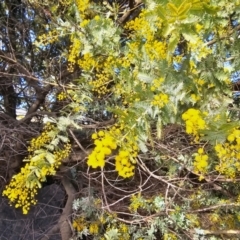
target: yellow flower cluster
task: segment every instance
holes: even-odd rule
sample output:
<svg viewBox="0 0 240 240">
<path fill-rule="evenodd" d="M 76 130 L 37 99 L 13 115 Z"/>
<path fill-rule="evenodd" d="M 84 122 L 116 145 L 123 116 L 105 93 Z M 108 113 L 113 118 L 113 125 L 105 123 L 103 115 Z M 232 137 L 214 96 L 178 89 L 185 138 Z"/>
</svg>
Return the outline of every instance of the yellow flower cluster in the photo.
<svg viewBox="0 0 240 240">
<path fill-rule="evenodd" d="M 128 54 L 117 61 L 120 63 L 123 68 L 126 68 L 130 67 L 133 60 L 135 56 L 133 55 L 135 54 L 129 53 Z M 141 54 L 140 52 L 139 55 Z"/>
<path fill-rule="evenodd" d="M 160 87 L 164 80 L 164 78 L 158 78 L 160 79 L 155 79 L 152 81 L 151 88 L 150 88 L 153 93 L 155 91 L 158 90 L 159 86 Z"/>
<path fill-rule="evenodd" d="M 140 15 L 138 16 L 140 17 L 138 17 L 133 20 L 126 23 L 125 28 L 130 29 L 128 30 L 142 31 L 144 26 L 145 26 L 146 20 L 144 18 L 144 11 L 142 11 Z"/>
<path fill-rule="evenodd" d="M 99 224 L 96 222 L 91 222 L 89 226 L 89 233 L 92 235 L 97 235 L 99 232 Z"/>
<path fill-rule="evenodd" d="M 202 96 L 203 87 L 204 89 L 206 86 L 206 81 L 205 81 L 202 79 L 194 79 L 194 83 L 195 83 L 198 90 L 198 94 L 193 93 L 191 94 L 191 98 L 194 103 L 200 100 Z"/>
<path fill-rule="evenodd" d="M 127 44 L 127 45 L 130 51 L 137 54 L 139 51 L 138 51 L 140 46 L 140 42 L 138 41 L 132 41 L 128 43 Z"/>
<path fill-rule="evenodd" d="M 109 93 L 110 89 L 108 88 L 111 78 L 110 74 L 105 71 L 101 72 L 103 73 L 97 73 L 96 75 L 96 79 L 90 82 L 90 84 L 93 88 L 94 89 L 91 89 L 99 95 L 104 95 L 108 93 Z"/>
<path fill-rule="evenodd" d="M 36 202 L 35 197 L 37 193 L 38 185 L 34 185 L 31 189 L 26 186 L 26 182 L 29 176 L 31 176 L 31 172 L 30 165 L 26 163 L 26 167 L 22 168 L 20 173 L 14 176 L 11 181 L 3 192 L 2 195 L 8 197 L 11 206 L 13 203 L 16 208 L 22 207 L 23 214 L 27 214 L 30 208 L 30 205 L 35 205 L 37 201 Z"/>
<path fill-rule="evenodd" d="M 90 21 L 89 19 L 85 19 L 80 23 L 80 27 L 83 28 L 87 26 Z"/>
<path fill-rule="evenodd" d="M 126 68 L 130 66 L 132 62 L 134 64 L 138 59 L 142 59 L 143 57 L 142 51 L 140 49 L 141 47 L 139 41 L 134 41 L 134 40 L 132 41 L 127 43 L 128 49 L 128 51 L 126 55 L 122 58 L 118 60 L 120 62 L 121 66 Z"/>
<path fill-rule="evenodd" d="M 123 58 L 119 58 L 119 56 L 114 56 L 114 55 L 110 53 L 107 57 L 100 58 L 101 60 L 99 61 L 103 62 L 102 67 L 106 73 L 112 75 L 112 72 L 113 74 L 115 68 L 123 67 L 122 66 Z M 99 73 L 101 70 L 99 67 L 98 69 Z"/>
<path fill-rule="evenodd" d="M 61 101 L 65 100 L 67 98 L 67 94 L 64 92 L 62 92 L 58 94 L 57 97 L 58 100 Z"/>
<path fill-rule="evenodd" d="M 98 95 L 98 97 L 100 97 L 109 93 L 110 92 L 112 92 L 111 86 L 114 86 L 110 84 L 112 82 L 113 76 L 113 69 L 118 67 L 119 66 L 123 66 L 120 64 L 120 60 L 110 54 L 109 56 L 100 58 L 100 62 L 103 64 L 96 64 L 96 71 L 95 75 L 91 81 L 89 83 L 92 88 L 92 91 Z"/>
<path fill-rule="evenodd" d="M 95 235 L 95 236 L 99 235 L 101 230 L 100 225 L 101 227 L 102 223 L 98 221 L 92 221 L 89 223 L 86 219 L 85 217 L 79 217 L 74 219 L 72 225 L 74 229 L 78 232 L 83 232 L 87 228 L 90 235 Z M 100 239 L 104 239 L 106 238 L 102 238 Z"/>
<path fill-rule="evenodd" d="M 144 200 L 143 199 L 138 193 L 138 195 L 134 194 L 136 195 L 132 195 L 130 199 L 130 201 L 129 210 L 134 213 L 137 212 L 138 209 L 140 208 L 144 208 L 145 204 Z"/>
<path fill-rule="evenodd" d="M 182 114 L 182 118 L 186 123 L 186 132 L 189 134 L 191 134 L 196 138 L 194 139 L 197 143 L 199 140 L 199 135 L 198 131 L 206 128 L 206 123 L 204 119 L 203 120 L 202 115 L 200 111 L 201 110 L 191 108 Z"/>
<path fill-rule="evenodd" d="M 200 100 L 201 100 L 203 88 L 205 88 L 206 81 L 205 81 L 202 79 L 194 79 L 194 83 L 196 84 L 195 86 L 197 87 L 198 93 L 196 94 L 195 92 L 190 95 L 192 102 L 195 103 Z"/>
<path fill-rule="evenodd" d="M 89 3 L 89 0 L 76 0 L 75 3 L 76 1 L 76 5 L 79 11 L 79 12 L 84 13 L 88 7 Z"/>
<path fill-rule="evenodd" d="M 201 33 L 199 32 L 203 29 L 203 25 L 202 25 L 198 23 L 195 25 L 195 28 L 198 34 L 199 33 Z"/>
<path fill-rule="evenodd" d="M 96 140 L 94 141 L 95 147 L 91 154 L 88 157 L 88 159 L 87 164 L 93 168 L 101 167 L 102 169 L 105 165 L 105 160 L 106 156 L 109 156 L 112 152 L 113 149 L 114 151 L 117 147 L 117 144 L 115 139 L 111 136 L 109 132 L 100 130 L 98 133 L 96 133 L 92 134 L 92 139 Z"/>
<path fill-rule="evenodd" d="M 81 217 L 77 218 L 73 220 L 73 225 L 72 223 L 73 228 L 77 230 L 77 232 L 82 232 L 86 227 L 87 229 L 87 224 L 85 223 L 87 223 L 85 218 Z"/>
<path fill-rule="evenodd" d="M 109 214 L 108 212 L 104 212 L 104 218 L 101 214 L 98 218 L 100 218 L 96 221 L 94 221 L 89 224 L 88 225 L 89 232 L 92 236 L 93 235 L 103 236 L 97 239 L 101 240 L 105 240 L 108 238 L 106 238 L 104 233 L 111 231 L 111 229 L 117 229 L 119 234 L 117 238 L 115 239 L 122 240 L 130 240 L 131 238 L 129 232 L 131 232 L 128 225 L 116 220 L 117 217 L 115 213 L 111 214 Z M 103 227 L 99 228 L 104 224 L 106 224 L 104 228 Z M 102 218 L 103 218 L 105 219 L 103 221 Z M 73 225 L 77 225 L 76 223 Z"/>
<path fill-rule="evenodd" d="M 50 31 L 46 34 L 42 34 L 42 35 L 38 37 L 37 44 L 44 45 L 50 44 L 53 43 L 58 40 L 59 36 L 57 32 L 58 31 Z"/>
<path fill-rule="evenodd" d="M 216 213 L 212 213 L 209 217 L 210 221 L 215 223 L 219 223 L 220 222 L 222 217 L 218 214 Z"/>
<path fill-rule="evenodd" d="M 76 62 L 76 58 L 78 58 L 80 54 L 81 50 L 81 43 L 79 39 L 80 38 L 72 37 L 71 42 L 72 40 L 72 43 L 70 47 L 70 51 L 68 55 L 68 70 L 72 72 L 74 70 L 73 67 Z"/>
<path fill-rule="evenodd" d="M 206 172 L 208 165 L 208 154 L 207 156 L 204 152 L 204 149 L 203 148 L 199 148 L 197 153 L 195 155 L 195 161 L 193 165 L 194 165 L 194 169 L 197 173 L 201 172 L 199 173 L 206 173 Z"/>
<path fill-rule="evenodd" d="M 167 48 L 166 43 L 155 40 L 153 41 L 147 41 L 145 44 L 145 48 L 146 52 L 150 59 L 151 60 L 155 60 L 166 59 L 167 55 Z"/>
<path fill-rule="evenodd" d="M 237 170 L 239 173 L 240 169 L 240 130 L 238 129 L 234 129 L 228 136 L 226 142 L 222 144 L 220 143 L 215 145 L 215 150 L 218 157 L 220 161 L 218 165 L 216 166 L 216 170 L 223 174 L 225 174 L 229 177 L 234 178 L 236 174 Z"/>
<path fill-rule="evenodd" d="M 136 35 L 141 37 L 142 36 L 148 41 L 152 41 L 154 37 L 154 33 L 155 29 L 152 29 L 151 24 L 150 26 L 151 21 L 148 21 L 150 20 L 146 18 L 147 14 L 147 11 L 143 10 L 142 11 L 138 17 L 133 20 L 128 22 L 125 26 L 126 29 L 130 30 L 134 30 Z M 159 20 L 155 25 L 156 27 L 159 26 Z"/>
<path fill-rule="evenodd" d="M 127 225 L 123 223 L 122 222 L 119 226 L 120 232 L 123 233 L 128 233 L 129 230 Z"/>
<path fill-rule="evenodd" d="M 16 208 L 22 207 L 23 214 L 27 214 L 30 208 L 30 205 L 35 204 L 37 202 L 35 198 L 38 188 L 41 188 L 41 182 L 45 181 L 47 175 L 51 175 L 55 174 L 56 170 L 59 166 L 61 164 L 61 160 L 67 157 L 71 150 L 71 144 L 65 144 L 62 150 L 54 151 L 52 156 L 53 162 L 49 163 L 46 155 L 51 153 L 42 153 L 33 157 L 28 160 L 27 159 L 24 161 L 29 161 L 21 170 L 21 172 L 14 176 L 11 181 L 3 192 L 2 195 L 8 197 L 11 204 L 15 204 Z"/>
<path fill-rule="evenodd" d="M 49 123 L 48 123 L 44 126 L 42 134 L 36 138 L 33 138 L 30 143 L 30 146 L 28 148 L 28 152 L 32 152 L 38 149 L 39 149 L 46 144 L 49 143 L 52 139 L 53 132 L 57 129 L 56 128 L 53 124 Z"/>
<path fill-rule="evenodd" d="M 78 59 L 78 64 L 83 70 L 88 71 L 93 69 L 98 66 L 97 62 L 94 60 L 93 55 L 92 57 L 90 53 L 85 53 L 87 54 L 84 54 L 83 58 L 79 60 Z"/>
<path fill-rule="evenodd" d="M 198 61 L 201 61 L 201 59 L 205 58 L 210 54 L 212 53 L 212 49 L 211 48 L 206 46 L 206 45 L 201 38 L 197 38 L 196 41 L 190 41 L 188 45 L 189 49 L 191 49 L 191 51 L 196 53 L 196 55 L 195 56 Z"/>
<path fill-rule="evenodd" d="M 137 155 L 138 149 L 137 145 L 133 146 L 132 150 L 120 150 L 118 154 L 115 158 L 116 162 L 115 163 L 116 171 L 118 171 L 118 175 L 124 178 L 126 178 L 130 177 L 134 175 L 135 166 L 134 165 L 136 162 L 135 158 Z"/>
<path fill-rule="evenodd" d="M 62 159 L 66 158 L 69 154 L 71 150 L 71 145 L 67 143 L 60 149 L 51 152 L 44 147 L 48 144 L 55 138 L 57 133 L 56 128 L 53 124 L 47 123 L 44 127 L 43 131 L 39 137 L 32 139 L 28 148 L 29 154 L 28 158 L 23 161 L 28 162 L 21 170 L 21 172 L 14 176 L 11 181 L 3 192 L 3 196 L 8 197 L 11 204 L 15 204 L 16 209 L 17 208 L 21 207 L 24 214 L 28 213 L 31 204 L 36 204 L 35 197 L 37 193 L 37 189 L 41 187 L 41 182 L 45 181 L 47 175 L 51 175 L 55 174 L 56 170 L 61 163 Z"/>
<path fill-rule="evenodd" d="M 102 169 L 105 165 L 105 158 L 111 154 L 113 150 L 116 150 L 118 145 L 117 140 L 122 132 L 124 128 L 123 124 L 115 125 L 108 130 L 103 131 L 102 130 L 97 133 L 92 134 L 92 139 L 94 139 L 95 148 L 92 152 L 88 157 L 87 165 L 93 168 L 101 167 Z M 124 136 L 124 140 L 120 141 L 121 148 L 115 158 L 115 169 L 120 177 L 127 178 L 133 176 L 135 167 L 136 159 L 139 149 L 135 142 L 128 136 Z"/>
<path fill-rule="evenodd" d="M 195 103 L 201 99 L 199 95 L 193 94 L 191 94 L 191 98 L 194 103 Z"/>
<path fill-rule="evenodd" d="M 159 106 L 157 107 L 162 108 L 169 102 L 169 98 L 167 94 L 161 93 L 157 95 L 154 95 L 154 98 L 152 102 L 150 103 L 154 106 Z"/>
<path fill-rule="evenodd" d="M 239 151 L 240 149 L 240 130 L 238 129 L 234 129 L 232 133 L 228 135 L 227 140 L 231 143 L 235 143 L 235 147 L 234 147 L 235 149 L 233 150 Z M 239 154 L 238 156 L 240 156 Z"/>
<path fill-rule="evenodd" d="M 52 163 L 50 164 L 54 166 L 54 168 L 58 168 L 61 164 L 61 161 L 68 157 L 71 151 L 71 144 L 67 143 L 63 145 L 62 149 L 55 150 L 53 153 L 54 157 L 54 163 Z M 51 175 L 51 173 L 48 174 Z"/>
<path fill-rule="evenodd" d="M 173 233 L 164 233 L 163 240 L 176 240 L 179 238 Z"/>
<path fill-rule="evenodd" d="M 207 82 L 205 80 L 201 79 L 194 79 L 194 82 L 199 86 L 197 87 L 201 87 Z"/>
<path fill-rule="evenodd" d="M 173 62 L 177 63 L 181 63 L 183 60 L 183 55 L 175 55 L 177 56 L 173 56 Z"/>
</svg>

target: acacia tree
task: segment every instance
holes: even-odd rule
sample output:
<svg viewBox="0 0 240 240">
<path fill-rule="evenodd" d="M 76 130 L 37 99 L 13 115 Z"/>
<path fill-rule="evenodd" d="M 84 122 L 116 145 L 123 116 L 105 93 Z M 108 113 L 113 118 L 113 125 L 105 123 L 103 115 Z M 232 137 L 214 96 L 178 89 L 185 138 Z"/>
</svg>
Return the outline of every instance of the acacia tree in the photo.
<svg viewBox="0 0 240 240">
<path fill-rule="evenodd" d="M 1 124 L 13 122 L 18 126 L 26 121 L 28 130 L 32 116 L 42 116 L 33 120 L 43 127 L 38 129 L 35 137 L 21 135 L 24 154 L 19 155 L 19 163 L 24 164 L 19 172 L 10 181 L 3 193 L 16 208 L 20 207 L 26 215 L 32 204 L 36 204 L 36 194 L 48 175 L 55 175 L 61 168 L 62 182 L 68 195 L 68 200 L 59 222 L 63 239 L 76 238 L 91 235 L 91 239 L 207 239 L 221 239 L 226 235 L 239 235 L 239 182 L 240 138 L 238 98 L 233 92 L 231 80 L 237 80 L 239 68 L 239 26 L 240 2 L 223 0 L 119 1 L 80 1 L 66 0 L 50 2 L 29 0 L 13 5 L 19 12 L 29 10 L 24 15 L 27 26 L 26 42 L 16 41 L 16 31 L 10 34 L 11 25 L 3 24 L 6 34 L 1 52 L 3 84 L 1 88 L 3 116 L 8 116 L 15 120 L 3 119 Z M 22 120 L 16 120 L 16 106 L 25 106 L 28 112 Z M 7 1 L 3 8 L 6 19 L 10 18 L 8 11 L 12 12 Z M 73 234 L 67 220 L 68 215 L 72 216 Z M 16 103 L 23 95 L 24 103 Z M 78 198 L 73 194 L 80 193 Z M 13 72 L 5 72 L 11 68 Z"/>
</svg>

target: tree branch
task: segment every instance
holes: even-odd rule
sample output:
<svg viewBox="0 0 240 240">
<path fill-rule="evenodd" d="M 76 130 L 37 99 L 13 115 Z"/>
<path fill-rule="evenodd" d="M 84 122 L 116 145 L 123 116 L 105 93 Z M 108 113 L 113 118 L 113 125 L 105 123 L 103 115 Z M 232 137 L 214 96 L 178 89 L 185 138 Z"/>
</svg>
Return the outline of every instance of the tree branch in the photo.
<svg viewBox="0 0 240 240">
<path fill-rule="evenodd" d="M 125 23 L 132 13 L 132 12 L 144 4 L 142 2 L 141 0 L 135 2 L 135 4 L 132 8 L 131 6 L 133 5 L 133 1 L 129 0 L 129 5 L 130 9 L 124 13 L 122 17 L 117 20 L 118 24 L 121 25 Z"/>
<path fill-rule="evenodd" d="M 68 196 L 68 198 L 66 204 L 64 208 L 61 216 L 58 222 L 59 224 L 62 240 L 68 240 L 70 239 L 72 235 L 72 231 L 70 223 L 71 222 L 69 218 L 71 216 L 72 212 L 72 205 L 75 198 L 76 191 L 70 180 L 71 176 L 68 176 L 72 173 L 70 173 L 68 168 L 64 167 L 61 167 L 61 171 L 64 171 L 63 177 L 61 182 L 62 182 L 63 185 Z"/>
<path fill-rule="evenodd" d="M 219 36 L 221 37 L 212 40 L 206 43 L 205 45 L 208 46 L 212 45 L 218 41 L 221 40 L 228 38 L 229 38 L 230 34 L 231 35 L 236 31 L 240 30 L 240 25 L 239 25 L 233 29 L 230 31 L 229 31 L 227 35 Z"/>
<path fill-rule="evenodd" d="M 209 230 L 201 230 L 204 232 L 200 235 L 223 235 L 221 234 L 228 235 L 240 235 L 240 230 L 234 230 L 228 229 L 230 230 L 215 230 L 217 231 Z M 196 231 L 193 232 L 192 230 L 193 234 L 197 233 L 196 232 Z"/>
<path fill-rule="evenodd" d="M 217 209 L 223 207 L 239 207 L 240 205 L 240 204 L 232 203 L 228 203 L 230 204 L 222 204 L 211 206 L 205 208 L 194 210 L 188 211 L 191 213 L 198 213 L 205 212 Z"/>
</svg>

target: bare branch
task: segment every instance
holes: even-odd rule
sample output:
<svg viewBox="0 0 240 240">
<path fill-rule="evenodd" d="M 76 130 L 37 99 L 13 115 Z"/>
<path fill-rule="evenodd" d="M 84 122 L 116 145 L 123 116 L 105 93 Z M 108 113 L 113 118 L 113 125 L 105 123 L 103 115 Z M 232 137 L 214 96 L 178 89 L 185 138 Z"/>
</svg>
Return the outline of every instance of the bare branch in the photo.
<svg viewBox="0 0 240 240">
<path fill-rule="evenodd" d="M 228 203 L 224 204 L 214 205 L 212 206 L 200 209 L 189 211 L 191 213 L 198 213 L 205 212 L 213 210 L 220 208 L 227 207 L 239 207 L 240 205 L 240 204 L 232 203 L 227 204 Z"/>
<path fill-rule="evenodd" d="M 61 167 L 61 171 L 64 172 L 63 176 L 62 181 L 61 181 L 63 185 L 68 196 L 68 198 L 66 204 L 64 208 L 61 216 L 58 223 L 59 223 L 60 230 L 61 234 L 62 240 L 68 240 L 70 239 L 72 235 L 72 231 L 70 222 L 70 217 L 72 213 L 72 205 L 75 198 L 76 191 L 72 184 L 70 180 L 69 174 L 71 174 L 69 171 L 69 169 L 65 167 Z"/>
</svg>

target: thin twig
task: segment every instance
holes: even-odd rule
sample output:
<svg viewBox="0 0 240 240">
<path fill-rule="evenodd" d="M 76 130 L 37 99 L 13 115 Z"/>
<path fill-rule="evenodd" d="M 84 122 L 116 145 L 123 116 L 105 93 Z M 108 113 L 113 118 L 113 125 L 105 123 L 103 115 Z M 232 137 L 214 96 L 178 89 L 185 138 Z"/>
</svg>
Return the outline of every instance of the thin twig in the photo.
<svg viewBox="0 0 240 240">
<path fill-rule="evenodd" d="M 81 150 L 87 155 L 89 154 L 83 147 L 76 137 L 74 133 L 73 133 L 71 129 L 69 129 L 69 131 L 75 141 Z"/>
<path fill-rule="evenodd" d="M 213 210 L 224 207 L 238 207 L 240 206 L 239 202 L 238 204 L 236 203 L 230 203 L 228 204 L 221 204 L 208 207 L 202 208 L 203 209 L 192 210 L 188 212 L 191 213 L 198 213 L 205 212 Z"/>
</svg>

